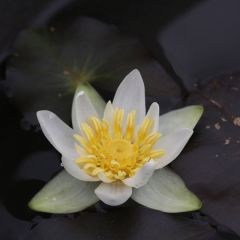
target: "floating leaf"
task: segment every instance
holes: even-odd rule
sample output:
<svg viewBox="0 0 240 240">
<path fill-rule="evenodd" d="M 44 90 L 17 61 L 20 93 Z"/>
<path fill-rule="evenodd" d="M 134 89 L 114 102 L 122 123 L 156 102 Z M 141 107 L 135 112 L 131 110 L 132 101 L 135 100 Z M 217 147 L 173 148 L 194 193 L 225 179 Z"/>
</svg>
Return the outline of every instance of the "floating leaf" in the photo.
<svg viewBox="0 0 240 240">
<path fill-rule="evenodd" d="M 240 16 L 236 10 L 240 8 L 239 1 L 226 1 L 222 0 L 218 1 L 212 0 L 206 1 L 184 1 L 192 5 L 188 11 L 176 18 L 161 31 L 157 32 L 159 45 L 176 73 L 182 80 L 182 83 L 190 90 L 195 90 L 197 85 L 202 84 L 206 84 L 210 78 L 217 76 L 220 73 L 227 73 L 235 70 L 239 70 L 240 65 L 239 42 L 240 41 L 239 26 Z M 227 17 L 222 17 L 224 15 Z"/>
<path fill-rule="evenodd" d="M 27 26 L 35 26 L 41 24 L 43 24 L 59 10 L 68 4 L 71 0 L 60 0 L 53 8 L 53 2 L 48 0 L 44 0 L 37 2 L 33 2 L 28 0 L 24 0 L 19 3 L 15 2 L 13 5 L 11 2 L 1 2 L 0 7 L 1 23 L 7 23 L 6 27 L 0 29 L 0 36 L 1 34 L 0 43 L 0 62 L 9 54 L 10 54 L 12 45 L 15 40 L 16 36 L 21 30 Z"/>
<path fill-rule="evenodd" d="M 192 193 L 188 190 L 181 178 L 172 171 L 166 167 L 156 171 L 147 184 L 142 187 L 138 189 L 134 189 L 132 197 L 135 201 L 147 207 L 165 212 L 173 213 L 191 211 L 197 210 L 201 208 L 201 201 Z"/>
<path fill-rule="evenodd" d="M 37 124 L 35 111 L 47 109 L 55 113 L 65 121 L 69 121 L 72 99 L 75 91 L 78 85 L 90 82 L 103 92 L 107 92 L 111 95 L 125 75 L 133 69 L 138 68 L 141 72 L 146 82 L 147 96 L 152 99 L 154 97 L 161 102 L 164 109 L 169 109 L 180 100 L 180 90 L 175 82 L 168 76 L 160 65 L 152 58 L 148 54 L 141 44 L 135 39 L 124 36 L 114 27 L 89 18 L 80 18 L 68 26 L 64 25 L 64 29 L 59 26 L 48 28 L 26 30 L 21 33 L 15 45 L 15 53 L 9 61 L 7 65 L 7 80 L 3 83 L 9 95 L 24 114 L 26 120 L 33 124 Z"/>
<path fill-rule="evenodd" d="M 43 189 L 38 192 L 29 203 L 30 208 L 36 211 L 54 213 L 68 213 L 77 212 L 86 208 L 96 203 L 98 199 L 94 192 L 95 188 L 97 187 L 99 183 L 94 183 L 90 182 L 80 181 L 70 175 L 64 170 L 60 173 L 44 186 Z"/>
<path fill-rule="evenodd" d="M 174 161 L 172 167 L 181 176 L 188 185 L 204 202 L 202 212 L 211 217 L 220 224 L 225 226 L 240 234 L 240 226 L 239 222 L 240 210 L 240 179 L 239 175 L 240 163 L 240 127 L 239 123 L 240 111 L 239 103 L 240 83 L 240 73 L 237 74 L 220 76 L 215 78 L 204 88 L 200 91 L 191 94 L 187 100 L 186 104 L 190 104 L 199 103 L 204 105 L 205 113 L 196 128 L 196 132 L 193 138 L 189 143 L 187 151 L 182 153 L 176 161 Z"/>
<path fill-rule="evenodd" d="M 194 220 L 188 217 L 182 216 L 174 216 L 149 209 L 134 206 L 136 207 L 123 207 L 110 209 L 107 213 L 86 211 L 72 218 L 68 218 L 61 216 L 55 216 L 50 219 L 41 220 L 26 237 L 26 240 L 34 239 L 35 240 L 50 239 L 59 240 L 98 239 L 103 239 L 108 240 L 117 239 L 136 240 L 143 239 L 184 240 L 218 240 L 223 238 L 213 238 L 216 234 L 216 229 L 212 228 L 207 222 L 203 222 L 199 220 Z"/>
<path fill-rule="evenodd" d="M 31 223 L 28 221 L 23 221 L 20 219 L 15 217 L 10 213 L 9 212 L 4 205 L 0 204 L 0 210 L 1 228 L 0 235 L 1 239 L 15 239 L 20 238 L 24 239 L 26 234 L 27 233 L 31 231 Z"/>
</svg>

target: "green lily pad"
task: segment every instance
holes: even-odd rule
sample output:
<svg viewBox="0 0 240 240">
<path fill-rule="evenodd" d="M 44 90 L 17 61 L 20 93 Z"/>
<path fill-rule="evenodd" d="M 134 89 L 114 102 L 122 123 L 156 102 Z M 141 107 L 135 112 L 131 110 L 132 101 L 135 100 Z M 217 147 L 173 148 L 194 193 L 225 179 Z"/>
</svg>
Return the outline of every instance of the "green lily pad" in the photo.
<svg viewBox="0 0 240 240">
<path fill-rule="evenodd" d="M 87 239 L 91 240 L 100 239 L 108 240 L 119 239 L 134 240 L 145 239 L 154 240 L 158 239 L 169 240 L 216 240 L 233 239 L 231 238 L 222 238 L 216 234 L 216 229 L 212 228 L 210 225 L 199 220 L 195 220 L 181 215 L 177 216 L 166 214 L 146 208 L 136 207 L 124 207 L 116 208 L 116 207 L 106 213 L 96 212 L 83 212 L 73 218 L 68 218 L 61 216 L 54 216 L 49 219 L 44 219 L 40 221 L 34 229 L 26 236 L 26 240 L 40 240 L 44 239 L 65 240 L 65 239 L 72 240 Z"/>
<path fill-rule="evenodd" d="M 234 73 L 236 74 L 218 76 L 213 79 L 200 91 L 190 94 L 185 104 L 200 104 L 204 105 L 205 113 L 196 128 L 196 133 L 193 138 L 189 143 L 187 150 L 182 153 L 177 160 L 173 162 L 172 167 L 204 202 L 202 212 L 214 219 L 220 224 L 226 226 L 240 235 L 240 226 L 239 222 L 240 210 L 240 179 L 239 175 L 240 163 L 240 125 L 239 121 L 240 113 L 239 101 L 240 91 L 240 73 Z"/>
<path fill-rule="evenodd" d="M 140 204 L 153 209 L 159 210 L 165 212 L 172 213 L 192 211 L 200 209 L 202 205 L 201 201 L 191 192 L 189 191 L 180 177 L 168 168 L 163 168 L 156 171 L 147 184 L 142 187 L 138 189 L 134 189 L 133 192 L 132 199 Z"/>
<path fill-rule="evenodd" d="M 75 178 L 70 175 L 64 170 L 60 173 L 44 186 L 32 199 L 29 203 L 30 208 L 36 211 L 52 213 L 70 213 L 77 212 L 86 208 L 94 204 L 99 200 L 94 192 L 95 188 L 97 187 L 99 183 L 81 181 Z"/>
<path fill-rule="evenodd" d="M 162 103 L 163 109 L 171 109 L 180 99 L 180 90 L 176 83 L 170 78 L 159 64 L 151 57 L 140 43 L 136 39 L 123 35 L 114 27 L 90 18 L 80 18 L 68 26 L 64 25 L 64 29 L 57 25 L 49 28 L 33 29 L 23 31 L 19 36 L 14 46 L 15 50 L 14 54 L 7 64 L 7 79 L 4 84 L 8 94 L 19 108 L 24 114 L 25 120 L 32 124 L 37 124 L 35 113 L 36 111 L 46 109 L 55 112 L 59 117 L 65 121 L 69 121 L 71 108 L 72 99 L 77 86 L 80 84 L 91 83 L 103 92 L 108 92 L 111 96 L 123 78 L 134 68 L 138 68 L 142 74 L 146 84 L 147 96 Z"/>
</svg>

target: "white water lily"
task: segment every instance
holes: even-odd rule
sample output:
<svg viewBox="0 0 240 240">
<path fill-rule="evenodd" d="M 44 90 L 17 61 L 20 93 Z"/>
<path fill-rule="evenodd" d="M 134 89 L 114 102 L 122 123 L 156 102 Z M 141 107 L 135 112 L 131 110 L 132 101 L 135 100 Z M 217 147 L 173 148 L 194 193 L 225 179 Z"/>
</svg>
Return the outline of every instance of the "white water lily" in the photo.
<svg viewBox="0 0 240 240">
<path fill-rule="evenodd" d="M 141 196 L 145 192 L 149 194 L 154 188 L 152 187 L 154 179 L 163 179 L 156 177 L 157 174 L 165 173 L 162 176 L 170 177 L 169 169 L 166 173 L 164 167 L 174 160 L 182 150 L 193 133 L 193 129 L 202 114 L 202 106 L 191 106 L 170 112 L 159 117 L 159 105 L 154 102 L 146 113 L 145 100 L 145 92 L 143 80 L 138 70 L 134 70 L 127 75 L 118 88 L 112 102 L 108 102 L 103 111 L 96 109 L 84 91 L 76 92 L 73 102 L 72 113 L 72 119 L 73 129 L 68 126 L 53 113 L 49 111 L 38 111 L 37 116 L 43 132 L 52 145 L 62 154 L 62 162 L 65 170 L 77 180 L 73 182 L 76 188 L 79 181 L 79 190 L 82 185 L 82 180 L 95 187 L 94 194 L 90 193 L 93 203 L 98 199 L 109 205 L 116 206 L 124 203 L 132 196 L 134 200 L 142 204 L 156 209 L 156 206 L 150 202 L 146 202 Z M 163 194 L 165 188 L 163 185 L 161 190 L 158 194 Z M 156 170 L 156 176 L 149 181 Z M 181 188 L 186 187 L 181 181 Z M 173 185 L 179 185 L 173 181 Z M 148 181 L 151 188 L 148 189 Z M 71 212 L 73 209 L 64 212 Z M 65 175 L 65 179 L 70 178 Z M 198 208 L 193 206 L 192 209 Z M 157 183 L 161 186 L 161 182 Z M 62 212 L 58 210 L 54 212 Z M 144 198 L 149 197 L 145 195 Z"/>
</svg>

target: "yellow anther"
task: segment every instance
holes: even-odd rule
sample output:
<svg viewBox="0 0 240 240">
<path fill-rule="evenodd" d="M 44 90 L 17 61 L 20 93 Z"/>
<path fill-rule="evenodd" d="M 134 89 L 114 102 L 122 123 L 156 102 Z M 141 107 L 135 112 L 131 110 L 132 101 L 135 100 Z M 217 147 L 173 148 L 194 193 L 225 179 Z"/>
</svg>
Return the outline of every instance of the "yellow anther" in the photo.
<svg viewBox="0 0 240 240">
<path fill-rule="evenodd" d="M 76 140 L 84 147 L 87 146 L 87 140 L 86 140 L 81 136 L 77 134 L 73 135 L 73 136 L 75 139 Z"/>
<path fill-rule="evenodd" d="M 151 151 L 149 156 L 153 159 L 162 157 L 165 153 L 164 150 L 154 150 L 152 151 Z"/>
<path fill-rule="evenodd" d="M 150 129 L 152 126 L 152 120 L 146 117 L 143 122 L 139 129 L 139 133 L 143 135 L 147 134 L 147 133 Z"/>
<path fill-rule="evenodd" d="M 74 135 L 75 140 L 77 140 L 81 145 L 86 152 L 91 153 L 92 153 L 92 149 L 87 145 L 89 145 L 88 141 L 81 136 L 77 134 Z M 78 151 L 77 148 L 79 147 L 76 147 L 77 152 Z"/>
<path fill-rule="evenodd" d="M 139 153 L 142 154 L 148 153 L 152 148 L 152 145 L 150 144 L 146 144 L 142 146 L 141 146 L 139 150 Z"/>
<path fill-rule="evenodd" d="M 113 181 L 117 181 L 134 176 L 139 169 L 151 159 L 156 159 L 164 155 L 164 151 L 160 149 L 154 149 L 155 145 L 160 138 L 160 134 L 156 132 L 152 132 L 153 120 L 147 117 L 143 121 L 139 128 L 136 125 L 136 111 L 129 112 L 124 119 L 124 109 L 115 109 L 113 115 L 111 122 L 106 121 L 105 119 L 101 120 L 95 117 L 91 117 L 87 123 L 83 123 L 81 127 L 83 134 L 82 136 L 77 134 L 74 137 L 78 143 L 76 145 L 77 152 L 79 153 L 79 158 L 75 160 L 76 164 L 88 174 L 92 176 L 97 176 L 101 171 L 107 177 Z"/>
<path fill-rule="evenodd" d="M 149 144 L 153 145 L 157 143 L 157 142 L 160 138 L 161 137 L 160 133 L 154 132 L 150 134 L 145 138 L 144 144 Z"/>
<path fill-rule="evenodd" d="M 95 117 L 91 117 L 93 118 L 90 118 L 90 124 L 91 122 L 94 128 L 95 132 L 96 133 L 100 133 L 101 131 L 101 123 L 99 119 Z"/>
<path fill-rule="evenodd" d="M 94 176 L 98 175 L 98 173 L 105 171 L 101 168 L 97 167 L 92 171 L 92 175 Z"/>
<path fill-rule="evenodd" d="M 116 109 L 114 113 L 113 131 L 114 137 L 119 138 L 123 137 L 122 136 L 122 126 L 123 122 L 124 112 L 122 109 Z"/>
<path fill-rule="evenodd" d="M 88 140 L 90 141 L 94 139 L 94 133 L 90 126 L 86 123 L 83 123 L 81 126 L 83 131 L 85 134 Z"/>
<path fill-rule="evenodd" d="M 115 160 L 111 160 L 110 164 L 111 164 L 112 167 L 119 168 L 120 166 L 120 164 Z"/>
<path fill-rule="evenodd" d="M 129 113 L 127 117 L 126 131 L 125 135 L 125 139 L 130 140 L 132 140 L 135 128 L 136 115 L 136 111 L 132 111 L 134 112 Z"/>
<path fill-rule="evenodd" d="M 120 171 L 117 172 L 117 174 L 115 174 L 115 178 L 120 179 L 118 180 L 123 180 L 126 176 L 126 172 L 120 170 Z"/>
<path fill-rule="evenodd" d="M 97 166 L 93 163 L 86 163 L 83 168 L 84 170 L 88 170 L 90 168 L 95 169 L 96 167 Z"/>
<path fill-rule="evenodd" d="M 75 162 L 79 164 L 82 163 L 95 163 L 96 159 L 97 159 L 95 155 L 86 155 L 88 156 L 81 157 L 75 160 Z"/>
</svg>

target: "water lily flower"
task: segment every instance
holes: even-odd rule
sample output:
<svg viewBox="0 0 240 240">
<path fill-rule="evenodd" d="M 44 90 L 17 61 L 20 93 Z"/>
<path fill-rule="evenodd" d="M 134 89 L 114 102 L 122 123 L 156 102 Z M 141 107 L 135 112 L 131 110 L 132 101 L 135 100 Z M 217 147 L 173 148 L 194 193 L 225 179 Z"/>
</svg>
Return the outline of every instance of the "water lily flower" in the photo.
<svg viewBox="0 0 240 240">
<path fill-rule="evenodd" d="M 160 174 L 162 169 L 176 158 L 184 147 L 193 133 L 193 129 L 202 114 L 202 106 L 190 106 L 159 116 L 159 105 L 154 101 L 146 113 L 144 83 L 138 70 L 134 70 L 127 75 L 118 88 L 115 94 L 113 101 L 109 101 L 106 105 L 104 111 L 100 112 L 96 109 L 86 93 L 82 91 L 76 93 L 73 101 L 72 114 L 72 121 L 73 129 L 68 126 L 53 113 L 45 110 L 37 112 L 38 119 L 43 132 L 49 141 L 62 155 L 62 162 L 65 169 L 68 173 L 76 179 L 75 184 L 79 184 L 84 181 L 94 185 L 94 192 L 98 199 L 109 205 L 114 206 L 122 204 L 128 200 L 131 196 L 135 201 L 144 204 L 145 198 L 151 199 L 151 193 L 154 189 L 153 182 L 160 181 L 158 185 L 172 174 L 169 169 Z M 180 179 L 178 190 L 186 187 Z M 159 172 L 160 178 L 154 175 L 154 171 Z M 150 207 L 155 208 L 153 203 L 149 203 Z M 178 185 L 177 181 L 173 180 L 173 184 Z M 160 189 L 157 194 L 162 194 Z"/>
</svg>

